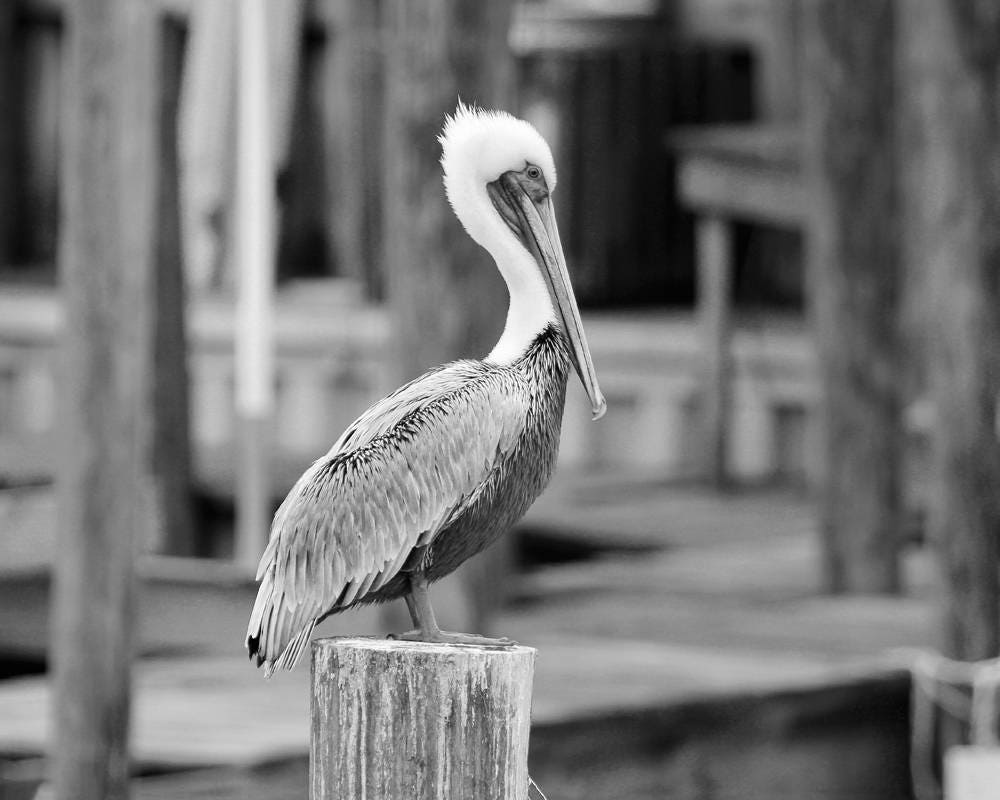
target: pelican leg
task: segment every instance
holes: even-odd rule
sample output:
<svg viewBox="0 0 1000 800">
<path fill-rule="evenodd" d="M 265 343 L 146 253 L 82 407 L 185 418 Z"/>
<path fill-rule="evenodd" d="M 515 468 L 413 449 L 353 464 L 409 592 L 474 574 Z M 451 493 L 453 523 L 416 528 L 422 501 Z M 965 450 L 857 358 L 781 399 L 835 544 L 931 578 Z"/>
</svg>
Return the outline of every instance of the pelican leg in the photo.
<svg viewBox="0 0 1000 800">
<path fill-rule="evenodd" d="M 472 634 L 443 631 L 439 627 L 429 600 L 428 582 L 423 573 L 414 571 L 409 576 L 410 591 L 405 597 L 408 609 L 415 626 L 414 630 L 398 634 L 391 634 L 390 638 L 401 640 L 488 646 L 509 646 L 517 643 L 507 638 L 490 638 Z"/>
</svg>

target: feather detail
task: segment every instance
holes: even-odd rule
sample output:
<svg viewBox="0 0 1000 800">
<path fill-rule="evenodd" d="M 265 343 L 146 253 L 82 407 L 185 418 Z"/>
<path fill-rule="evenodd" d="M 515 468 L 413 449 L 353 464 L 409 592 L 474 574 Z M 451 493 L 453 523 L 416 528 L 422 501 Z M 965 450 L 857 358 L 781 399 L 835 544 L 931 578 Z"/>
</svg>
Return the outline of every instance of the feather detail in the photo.
<svg viewBox="0 0 1000 800">
<path fill-rule="evenodd" d="M 513 446 L 524 426 L 531 391 L 519 369 L 463 360 L 430 372 L 370 408 L 345 433 L 331 451 L 308 468 L 276 512 L 269 541 L 258 569 L 260 585 L 246 637 L 251 654 L 270 666 L 294 664 L 294 656 L 285 657 L 303 628 L 357 602 L 371 602 L 370 594 L 391 584 L 416 547 L 426 546 L 478 491 L 506 453 L 498 444 L 504 440 Z M 518 389 L 509 391 L 499 404 L 494 395 L 498 382 L 518 383 Z"/>
</svg>

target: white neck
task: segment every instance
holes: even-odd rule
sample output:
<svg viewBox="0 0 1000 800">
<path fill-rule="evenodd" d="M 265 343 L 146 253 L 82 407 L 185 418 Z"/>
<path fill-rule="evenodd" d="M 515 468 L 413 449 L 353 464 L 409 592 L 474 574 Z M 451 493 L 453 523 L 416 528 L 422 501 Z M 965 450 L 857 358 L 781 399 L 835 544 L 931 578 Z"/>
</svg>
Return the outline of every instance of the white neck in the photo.
<svg viewBox="0 0 1000 800">
<path fill-rule="evenodd" d="M 486 360 L 503 365 L 512 363 L 522 356 L 540 332 L 556 318 L 547 287 L 532 256 L 512 235 L 508 234 L 513 246 L 505 248 L 500 252 L 491 251 L 508 288 L 510 300 L 505 326 L 502 335 Z"/>
<path fill-rule="evenodd" d="M 525 353 L 538 334 L 557 319 L 541 269 L 525 246 L 506 224 L 490 199 L 487 190 L 487 180 L 473 170 L 462 170 L 445 179 L 449 199 L 458 218 L 470 236 L 491 254 L 507 286 L 509 294 L 509 306 L 504 331 L 486 360 L 499 364 L 511 364 Z"/>
<path fill-rule="evenodd" d="M 532 126 L 505 113 L 466 107 L 461 104 L 447 121 L 441 137 L 444 182 L 448 198 L 459 220 L 471 237 L 492 255 L 508 287 L 510 303 L 503 334 L 487 359 L 495 363 L 509 364 L 521 357 L 539 333 L 556 318 L 541 268 L 518 238 L 507 225 L 489 198 L 487 185 L 508 171 L 524 169 L 529 162 L 542 170 L 550 192 L 556 187 L 555 165 L 548 145 Z"/>
</svg>

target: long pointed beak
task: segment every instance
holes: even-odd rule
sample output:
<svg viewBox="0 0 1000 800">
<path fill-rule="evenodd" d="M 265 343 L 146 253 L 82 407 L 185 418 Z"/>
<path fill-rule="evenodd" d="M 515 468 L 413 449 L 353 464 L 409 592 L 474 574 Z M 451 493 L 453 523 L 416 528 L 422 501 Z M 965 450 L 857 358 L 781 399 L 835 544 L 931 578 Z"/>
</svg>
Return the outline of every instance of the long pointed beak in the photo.
<svg viewBox="0 0 1000 800">
<path fill-rule="evenodd" d="M 523 190 L 512 175 L 508 174 L 500 177 L 522 225 L 522 233 L 542 272 L 570 343 L 573 363 L 591 402 L 594 421 L 606 414 L 607 404 L 598 384 L 596 373 L 569 275 L 560 239 L 553 206 L 550 196 L 536 202 Z"/>
</svg>

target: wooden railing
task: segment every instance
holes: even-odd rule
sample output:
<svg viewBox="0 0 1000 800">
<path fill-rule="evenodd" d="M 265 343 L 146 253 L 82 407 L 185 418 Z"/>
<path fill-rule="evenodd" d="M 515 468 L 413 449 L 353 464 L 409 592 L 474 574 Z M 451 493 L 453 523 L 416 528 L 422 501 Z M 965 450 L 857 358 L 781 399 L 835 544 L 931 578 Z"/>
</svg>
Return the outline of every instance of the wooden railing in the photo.
<svg viewBox="0 0 1000 800">
<path fill-rule="evenodd" d="M 696 474 L 703 446 L 697 419 L 702 348 L 692 315 L 660 311 L 643 314 L 587 314 L 585 321 L 599 375 L 609 403 L 609 413 L 599 426 L 591 424 L 584 394 L 573 379 L 568 395 L 560 456 L 564 468 L 624 468 L 670 476 Z M 354 291 L 323 290 L 323 282 L 298 291 L 292 286 L 279 295 L 277 311 L 277 406 L 274 423 L 279 490 L 311 459 L 320 456 L 354 417 L 391 387 L 386 347 L 390 327 L 383 308 L 358 302 Z M 813 354 L 800 323 L 773 320 L 734 333 L 730 464 L 737 479 L 761 480 L 782 473 L 800 479 L 810 476 L 814 453 L 808 417 L 815 397 Z M 56 419 L 55 344 L 60 324 L 60 307 L 52 290 L 0 291 L 0 480 L 39 480 L 48 476 L 59 449 L 49 440 Z M 197 300 L 189 308 L 192 432 L 197 460 L 213 494 L 227 494 L 232 490 L 225 466 L 234 436 L 231 301 L 217 297 Z"/>
</svg>

